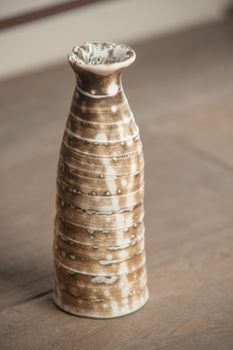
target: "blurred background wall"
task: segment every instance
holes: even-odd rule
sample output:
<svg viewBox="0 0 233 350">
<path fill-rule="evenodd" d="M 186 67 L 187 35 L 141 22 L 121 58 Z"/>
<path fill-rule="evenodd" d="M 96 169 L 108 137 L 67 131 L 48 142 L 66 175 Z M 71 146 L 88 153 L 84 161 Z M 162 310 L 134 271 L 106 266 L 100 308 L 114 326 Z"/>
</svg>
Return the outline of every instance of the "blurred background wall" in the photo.
<svg viewBox="0 0 233 350">
<path fill-rule="evenodd" d="M 43 66 L 64 60 L 72 47 L 85 41 L 114 41 L 131 43 L 170 32 L 212 21 L 222 19 L 230 0 L 117 0 L 94 1 L 82 0 L 77 1 L 45 0 L 0 0 L 0 42 L 1 54 L 0 79 L 6 78 L 16 74 L 20 74 Z"/>
</svg>

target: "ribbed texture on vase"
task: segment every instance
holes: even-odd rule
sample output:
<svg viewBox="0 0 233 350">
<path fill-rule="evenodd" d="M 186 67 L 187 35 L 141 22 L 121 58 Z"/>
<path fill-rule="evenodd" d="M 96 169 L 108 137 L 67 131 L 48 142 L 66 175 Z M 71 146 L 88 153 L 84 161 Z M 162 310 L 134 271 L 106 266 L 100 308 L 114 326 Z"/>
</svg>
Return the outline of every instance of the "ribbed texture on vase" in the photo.
<svg viewBox="0 0 233 350">
<path fill-rule="evenodd" d="M 57 213 L 55 223 L 54 250 L 55 281 L 54 300 L 59 307 L 72 314 L 96 318 L 111 318 L 127 314 L 137 310 L 148 300 L 148 294 L 146 280 L 145 254 L 144 249 L 144 226 L 143 222 L 144 212 L 143 202 L 144 192 L 144 163 L 141 143 L 137 126 L 121 86 L 120 72 L 110 74 L 105 78 L 75 67 L 78 78 L 60 152 L 57 181 Z M 109 87 L 112 84 L 116 84 L 115 95 Z M 88 86 L 88 90 L 84 90 L 79 86 Z M 83 81 L 80 85 L 80 75 Z"/>
</svg>

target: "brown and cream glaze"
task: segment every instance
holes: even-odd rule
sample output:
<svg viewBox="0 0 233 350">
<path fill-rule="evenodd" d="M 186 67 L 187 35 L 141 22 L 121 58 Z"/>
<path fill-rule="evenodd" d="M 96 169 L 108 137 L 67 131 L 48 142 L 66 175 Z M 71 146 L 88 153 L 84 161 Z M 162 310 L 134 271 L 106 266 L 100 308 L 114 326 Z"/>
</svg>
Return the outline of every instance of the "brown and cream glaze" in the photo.
<svg viewBox="0 0 233 350">
<path fill-rule="evenodd" d="M 77 82 L 60 152 L 57 181 L 57 213 L 55 223 L 54 247 L 55 277 L 54 299 L 57 305 L 67 312 L 77 315 L 96 318 L 111 318 L 131 313 L 144 305 L 148 298 L 144 245 L 144 226 L 143 222 L 144 212 L 143 202 L 144 194 L 144 162 L 141 143 L 137 126 L 122 88 L 121 79 L 121 71 L 135 60 L 135 54 L 132 49 L 122 44 L 104 43 L 87 43 L 75 48 L 69 56 L 69 61 L 76 75 Z"/>
</svg>

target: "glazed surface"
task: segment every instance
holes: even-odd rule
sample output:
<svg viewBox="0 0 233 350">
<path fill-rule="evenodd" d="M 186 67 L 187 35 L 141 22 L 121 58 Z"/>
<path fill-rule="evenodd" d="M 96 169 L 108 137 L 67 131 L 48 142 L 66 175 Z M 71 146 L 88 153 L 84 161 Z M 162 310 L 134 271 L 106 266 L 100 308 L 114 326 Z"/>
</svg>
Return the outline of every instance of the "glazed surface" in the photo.
<svg viewBox="0 0 233 350">
<path fill-rule="evenodd" d="M 55 223 L 54 249 L 55 281 L 54 299 L 58 306 L 71 313 L 89 317 L 111 318 L 133 312 L 142 306 L 148 298 L 146 275 L 144 244 L 144 226 L 143 222 L 144 212 L 143 200 L 144 196 L 144 161 L 141 143 L 137 126 L 121 85 L 121 71 L 114 71 L 107 75 L 103 76 L 72 65 L 77 76 L 77 83 L 73 97 L 70 113 L 68 117 L 60 153 L 57 181 L 57 213 Z"/>
</svg>

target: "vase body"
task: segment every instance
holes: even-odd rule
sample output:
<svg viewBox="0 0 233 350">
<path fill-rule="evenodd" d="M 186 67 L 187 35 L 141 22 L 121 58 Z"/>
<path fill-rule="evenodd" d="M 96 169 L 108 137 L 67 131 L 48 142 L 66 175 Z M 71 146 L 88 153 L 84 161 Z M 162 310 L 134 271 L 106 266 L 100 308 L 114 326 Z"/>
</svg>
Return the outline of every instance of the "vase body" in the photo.
<svg viewBox="0 0 233 350">
<path fill-rule="evenodd" d="M 144 212 L 143 202 L 144 194 L 144 161 L 141 143 L 137 126 L 122 88 L 121 79 L 122 65 L 128 66 L 127 62 L 133 51 L 127 47 L 129 57 L 119 56 L 121 45 L 109 44 L 119 49 L 113 54 L 106 49 L 105 58 L 102 58 L 102 44 L 85 44 L 80 48 L 75 48 L 69 58 L 70 63 L 76 75 L 77 81 L 62 143 L 60 154 L 57 179 L 57 212 L 55 221 L 54 250 L 55 277 L 54 300 L 59 307 L 68 312 L 77 315 L 96 318 L 109 318 L 121 316 L 135 311 L 144 305 L 148 298 L 144 244 L 144 226 L 143 222 Z M 91 54 L 94 45 L 99 45 L 97 51 Z M 108 56 L 112 57 L 112 62 L 108 61 Z"/>
</svg>

